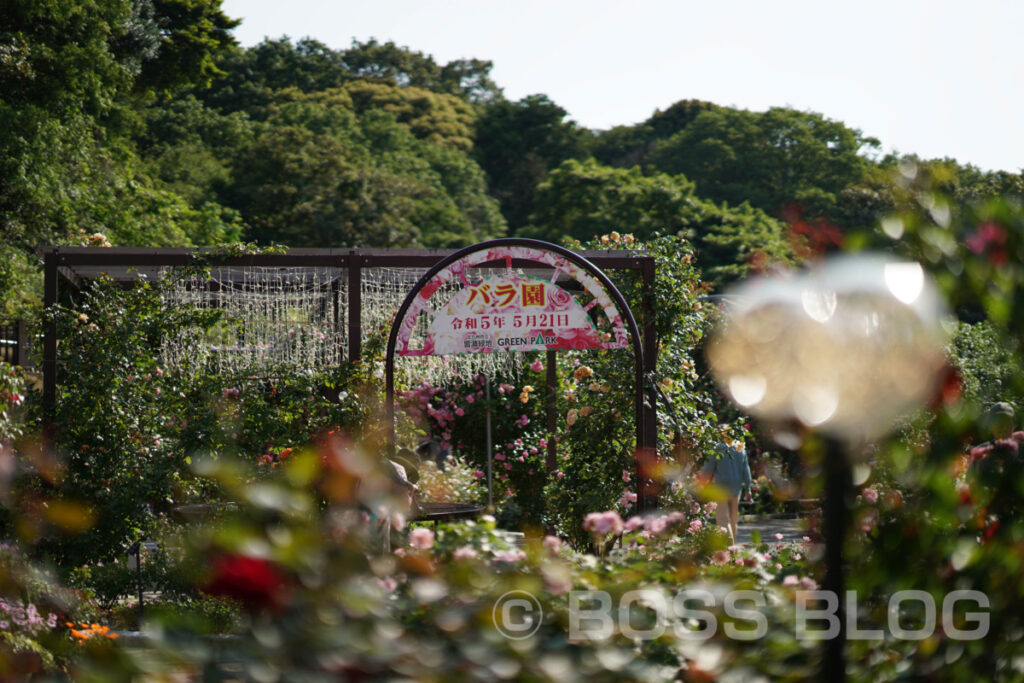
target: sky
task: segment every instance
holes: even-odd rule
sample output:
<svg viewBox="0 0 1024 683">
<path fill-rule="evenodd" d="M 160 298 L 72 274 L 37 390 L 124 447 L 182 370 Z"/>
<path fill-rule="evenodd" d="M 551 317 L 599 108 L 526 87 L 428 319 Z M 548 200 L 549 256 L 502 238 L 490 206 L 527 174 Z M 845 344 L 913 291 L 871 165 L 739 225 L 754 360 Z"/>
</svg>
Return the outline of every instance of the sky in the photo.
<svg viewBox="0 0 1024 683">
<path fill-rule="evenodd" d="M 950 158 L 988 170 L 1021 171 L 1024 166 L 1024 55 L 1019 34 L 1024 23 L 1024 2 L 1013 0 L 863 0 L 840 2 L 833 0 L 515 0 L 223 0 L 224 13 L 243 22 L 234 32 L 241 45 L 253 46 L 267 37 L 314 38 L 338 50 L 373 37 L 431 55 L 440 64 L 463 57 L 493 61 L 492 77 L 511 101 L 541 92 L 569 112 L 569 118 L 594 130 L 636 123 L 682 99 L 697 99 L 759 112 L 777 106 L 817 112 L 880 140 L 884 152 L 912 153 L 924 158 Z"/>
</svg>

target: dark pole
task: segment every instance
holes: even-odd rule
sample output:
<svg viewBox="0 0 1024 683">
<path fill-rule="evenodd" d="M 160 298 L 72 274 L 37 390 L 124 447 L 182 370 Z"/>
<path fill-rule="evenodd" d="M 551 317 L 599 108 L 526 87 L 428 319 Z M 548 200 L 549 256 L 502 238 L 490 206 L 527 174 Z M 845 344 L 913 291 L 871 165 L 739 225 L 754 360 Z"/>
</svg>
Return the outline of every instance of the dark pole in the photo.
<svg viewBox="0 0 1024 683">
<path fill-rule="evenodd" d="M 141 542 L 137 541 L 128 548 L 129 555 L 134 554 L 135 556 L 136 573 L 138 596 L 138 627 L 141 631 L 144 613 L 143 598 L 143 588 L 141 562 Z"/>
<path fill-rule="evenodd" d="M 845 681 L 845 649 L 846 635 L 845 600 L 845 580 L 843 562 L 843 548 L 849 520 L 847 499 L 852 486 L 852 478 L 845 447 L 842 442 L 832 438 L 826 438 L 824 470 L 825 474 L 825 496 L 823 514 L 823 532 L 825 540 L 825 562 L 826 572 L 823 589 L 836 596 L 838 601 L 836 615 L 839 621 L 839 631 L 836 637 L 825 641 L 824 659 L 822 665 L 822 680 L 832 683 Z"/>
<path fill-rule="evenodd" d="M 43 356 L 43 405 L 45 420 L 49 428 L 52 424 L 55 417 L 56 385 L 57 327 L 55 315 L 55 307 L 58 297 L 58 273 L 57 269 L 58 249 L 54 248 L 45 254 L 44 271 L 44 304 L 48 317 L 45 329 Z"/>
<path fill-rule="evenodd" d="M 354 249 L 348 256 L 348 290 L 347 294 L 348 314 L 348 360 L 351 365 L 361 359 L 361 337 L 362 333 L 361 320 L 361 277 L 362 259 Z"/>
<path fill-rule="evenodd" d="M 644 512 L 656 509 L 658 502 L 659 485 L 654 479 L 652 471 L 657 464 L 657 398 L 652 388 L 648 386 L 648 380 L 653 381 L 656 369 L 658 351 L 655 324 L 655 265 L 653 261 L 646 261 L 641 268 L 642 286 L 643 342 L 643 388 L 636 391 L 647 391 L 647 397 L 643 404 L 643 450 L 638 454 L 637 462 L 643 464 L 642 471 L 637 473 L 638 511 Z"/>
<path fill-rule="evenodd" d="M 16 328 L 17 342 L 15 348 L 15 352 L 14 365 L 23 366 L 27 366 L 29 362 L 28 351 L 28 338 L 25 320 L 20 317 L 16 322 Z"/>
<path fill-rule="evenodd" d="M 488 496 L 488 503 L 487 507 L 488 513 L 493 512 L 493 455 L 492 432 L 492 423 L 490 383 L 490 377 L 485 375 L 484 377 L 486 410 L 486 441 Z"/>
<path fill-rule="evenodd" d="M 546 467 L 549 474 L 557 468 L 557 449 L 555 439 L 555 432 L 557 428 L 556 398 L 555 394 L 557 390 L 557 356 L 555 350 L 547 350 L 546 355 L 546 387 L 547 429 L 548 434 L 546 460 Z"/>
</svg>

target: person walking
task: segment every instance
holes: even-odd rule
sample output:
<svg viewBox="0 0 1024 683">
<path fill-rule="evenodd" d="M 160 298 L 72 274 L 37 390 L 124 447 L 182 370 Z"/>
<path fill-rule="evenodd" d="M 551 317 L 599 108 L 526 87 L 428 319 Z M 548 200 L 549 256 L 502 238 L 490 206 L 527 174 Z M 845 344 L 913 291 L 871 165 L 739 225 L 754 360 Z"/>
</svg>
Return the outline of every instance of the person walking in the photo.
<svg viewBox="0 0 1024 683">
<path fill-rule="evenodd" d="M 752 489 L 752 477 L 743 442 L 734 441 L 730 443 L 721 442 L 716 445 L 700 473 L 700 477 L 705 486 L 710 484 L 719 489 L 716 513 L 717 524 L 726 528 L 732 543 L 736 542 L 738 532 L 739 500 L 744 493 L 749 497 Z"/>
</svg>

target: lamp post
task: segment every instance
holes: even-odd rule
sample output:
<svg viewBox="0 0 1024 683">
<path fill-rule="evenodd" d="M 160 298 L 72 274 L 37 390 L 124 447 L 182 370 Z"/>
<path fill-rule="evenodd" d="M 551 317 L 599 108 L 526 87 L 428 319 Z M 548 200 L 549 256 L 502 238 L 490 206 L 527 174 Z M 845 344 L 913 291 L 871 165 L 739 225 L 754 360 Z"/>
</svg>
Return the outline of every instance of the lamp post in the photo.
<svg viewBox="0 0 1024 683">
<path fill-rule="evenodd" d="M 823 587 L 837 598 L 838 635 L 826 642 L 822 670 L 823 681 L 845 680 L 845 587 L 843 547 L 849 522 L 848 499 L 852 487 L 850 458 L 855 446 L 879 437 L 891 430 L 897 417 L 922 404 L 934 392 L 938 374 L 944 364 L 945 311 L 935 289 L 919 264 L 870 255 L 837 258 L 799 274 L 753 278 L 731 292 L 730 305 L 707 350 L 716 380 L 742 409 L 769 421 L 795 419 L 825 436 L 825 497 L 823 513 L 826 576 Z"/>
</svg>

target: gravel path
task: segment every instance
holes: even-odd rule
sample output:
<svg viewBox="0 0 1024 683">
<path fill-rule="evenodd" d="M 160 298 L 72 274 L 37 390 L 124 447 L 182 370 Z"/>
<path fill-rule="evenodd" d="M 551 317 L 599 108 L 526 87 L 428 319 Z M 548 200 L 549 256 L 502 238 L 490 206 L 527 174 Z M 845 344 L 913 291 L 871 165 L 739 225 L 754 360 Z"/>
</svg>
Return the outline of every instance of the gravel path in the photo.
<svg viewBox="0 0 1024 683">
<path fill-rule="evenodd" d="M 789 518 L 785 519 L 764 519 L 756 521 L 740 521 L 738 525 L 738 542 L 743 543 L 751 543 L 751 533 L 756 530 L 760 533 L 762 542 L 775 543 L 781 542 L 792 543 L 798 543 L 802 542 L 803 537 L 807 535 L 805 518 Z M 776 534 L 782 534 L 782 540 L 776 538 Z"/>
</svg>

